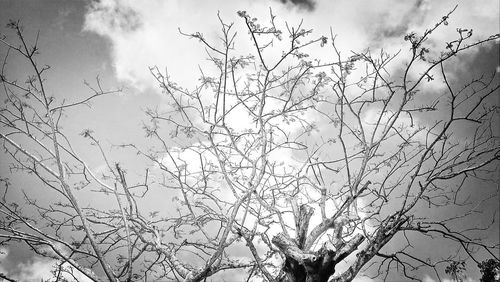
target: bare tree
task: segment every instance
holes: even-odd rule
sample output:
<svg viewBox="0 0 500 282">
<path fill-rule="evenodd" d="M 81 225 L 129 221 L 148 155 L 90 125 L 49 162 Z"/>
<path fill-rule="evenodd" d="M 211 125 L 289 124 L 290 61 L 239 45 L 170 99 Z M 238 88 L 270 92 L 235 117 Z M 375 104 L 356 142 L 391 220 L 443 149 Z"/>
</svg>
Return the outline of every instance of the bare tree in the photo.
<svg viewBox="0 0 500 282">
<path fill-rule="evenodd" d="M 94 85 L 87 84 L 93 94 L 80 101 L 68 102 L 55 100 L 45 83 L 47 67 L 37 64 L 37 40 L 29 43 L 18 21 L 7 25 L 16 33 L 18 41 L 0 40 L 8 49 L 0 75 L 6 102 L 1 111 L 1 137 L 4 153 L 11 161 L 10 171 L 14 175 L 25 174 L 38 180 L 38 190 L 53 195 L 48 203 L 39 203 L 34 195 L 24 194 L 24 199 L 15 198 L 8 178 L 2 178 L 4 185 L 0 207 L 0 237 L 5 245 L 25 244 L 35 253 L 59 261 L 53 275 L 58 278 L 65 272 L 80 272 L 93 281 L 149 281 L 158 280 L 199 281 L 231 271 L 246 272 L 249 280 L 282 281 L 352 281 L 361 271 L 374 276 L 386 277 L 396 268 L 405 277 L 418 280 L 418 271 L 423 268 L 433 269 L 439 278 L 448 263 L 467 257 L 478 264 L 486 257 L 498 260 L 498 242 L 488 243 L 481 240 L 481 232 L 497 225 L 495 216 L 489 226 L 463 226 L 462 221 L 480 211 L 480 202 L 498 196 L 497 192 L 482 199 L 467 200 L 470 180 L 496 181 L 500 156 L 498 132 L 494 125 L 498 118 L 498 82 L 495 71 L 456 86 L 446 69 L 461 53 L 500 38 L 499 34 L 473 42 L 471 30 L 457 29 L 457 38 L 440 51 L 432 41 L 432 32 L 446 25 L 451 12 L 422 34 L 410 33 L 405 38 L 408 48 L 394 55 L 367 50 L 344 55 L 337 49 L 334 35 L 313 38 L 312 30 L 286 24 L 282 32 L 271 10 L 270 21 L 264 24 L 240 10 L 248 35 L 237 37 L 233 26 L 220 18 L 220 41 L 212 42 L 200 33 L 180 33 L 201 43 L 214 67 L 209 70 L 200 70 L 199 85 L 188 88 L 177 85 L 165 71 L 153 66 L 150 71 L 171 103 L 167 106 L 145 111 L 150 122 L 144 126 L 149 144 L 118 144 L 122 151 L 135 153 L 145 165 L 141 178 L 126 172 L 127 165 L 113 161 L 108 149 L 90 129 L 83 130 L 82 137 L 87 138 L 100 154 L 107 167 L 104 172 L 94 172 L 60 126 L 67 110 L 87 104 L 98 97 L 118 92 L 103 89 L 98 78 Z M 435 242 L 437 236 L 457 244 L 456 252 L 427 258 L 413 246 L 424 238 Z M 9 77 L 7 63 L 11 56 L 19 56 L 29 63 L 32 72 L 25 81 Z M 238 50 L 239 39 L 250 39 L 253 49 L 247 54 Z M 428 83 L 441 83 L 445 92 L 426 93 Z M 328 53 L 329 62 L 310 57 L 316 48 Z M 472 133 L 465 137 L 453 132 L 466 125 Z M 91 199 L 96 196 L 107 201 L 107 206 L 95 205 Z M 162 206 L 152 208 L 151 200 L 162 196 Z M 452 214 L 437 214 L 445 208 L 457 211 Z"/>
</svg>

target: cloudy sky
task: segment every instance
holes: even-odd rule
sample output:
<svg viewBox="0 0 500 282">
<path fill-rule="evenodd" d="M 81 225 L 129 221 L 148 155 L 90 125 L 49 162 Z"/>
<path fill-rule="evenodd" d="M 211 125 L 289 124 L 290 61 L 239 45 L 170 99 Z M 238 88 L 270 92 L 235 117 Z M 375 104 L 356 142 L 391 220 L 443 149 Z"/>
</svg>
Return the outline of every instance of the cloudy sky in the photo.
<svg viewBox="0 0 500 282">
<path fill-rule="evenodd" d="M 75 101 L 89 93 L 83 82 L 87 81 L 91 83 L 99 76 L 105 88 L 124 87 L 122 94 L 102 98 L 94 103 L 92 109 L 82 108 L 68 113 L 66 131 L 70 137 L 75 135 L 76 146 L 89 145 L 76 137 L 85 128 L 92 128 L 97 135 L 106 136 L 105 142 L 109 144 L 142 142 L 144 134 L 140 131 L 145 117 L 142 111 L 146 108 L 162 105 L 164 99 L 149 70 L 152 65 L 167 70 L 180 85 L 193 85 L 197 80 L 200 67 L 208 65 L 205 52 L 197 42 L 180 35 L 179 29 L 187 33 L 200 32 L 210 39 L 215 39 L 220 28 L 216 12 L 227 22 L 235 22 L 235 30 L 241 30 L 240 35 L 245 38 L 242 19 L 235 12 L 245 9 L 251 16 L 267 20 L 270 6 L 279 19 L 296 25 L 302 18 L 306 27 L 313 28 L 316 35 L 329 35 L 331 29 L 337 36 L 337 47 L 344 52 L 383 48 L 394 53 L 403 48 L 403 36 L 411 31 L 422 31 L 431 26 L 458 4 L 458 8 L 452 16 L 447 27 L 434 35 L 436 42 L 445 42 L 456 34 L 455 29 L 460 27 L 474 29 L 474 38 L 483 38 L 499 32 L 499 4 L 497 0 L 458 1 L 454 0 L 424 0 L 410 1 L 388 0 L 372 1 L 350 0 L 285 1 L 269 0 L 210 1 L 184 0 L 123 0 L 84 1 L 72 0 L 0 0 L 0 15 L 1 33 L 12 37 L 3 27 L 9 19 L 21 20 L 28 36 L 32 37 L 40 30 L 40 63 L 51 65 L 50 78 L 47 83 L 52 94 L 70 101 Z M 471 73 L 499 71 L 498 42 L 478 49 L 457 63 L 453 70 L 454 79 L 466 77 Z M 37 278 L 44 269 L 50 268 L 51 262 L 32 258 L 20 251 L 11 250 L 0 257 L 0 269 L 20 268 L 43 270 L 35 273 L 23 272 L 21 276 Z M 8 68 L 12 75 L 21 77 L 26 70 L 23 65 L 13 63 Z M 324 51 L 319 51 L 313 56 L 327 60 L 330 55 Z M 241 41 L 240 49 L 245 50 L 250 47 Z M 93 167 L 98 167 L 101 163 L 88 160 Z M 4 56 L 5 50 L 0 49 L 0 55 Z"/>
</svg>

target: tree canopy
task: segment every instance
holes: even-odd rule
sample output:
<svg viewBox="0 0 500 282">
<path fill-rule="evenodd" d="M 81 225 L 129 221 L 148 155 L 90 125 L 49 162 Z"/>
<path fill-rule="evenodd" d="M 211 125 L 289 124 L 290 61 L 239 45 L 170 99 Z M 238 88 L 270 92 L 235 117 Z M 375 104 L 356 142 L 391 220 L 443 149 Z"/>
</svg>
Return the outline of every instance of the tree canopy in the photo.
<svg viewBox="0 0 500 282">
<path fill-rule="evenodd" d="M 458 29 L 450 42 L 434 42 L 433 33 L 446 26 L 453 10 L 421 33 L 413 32 L 403 37 L 406 47 L 393 55 L 383 50 L 338 50 L 334 33 L 318 36 L 302 22 L 292 25 L 277 19 L 271 9 L 268 19 L 256 19 L 243 10 L 237 13 L 247 30 L 237 30 L 219 15 L 218 42 L 201 33 L 179 32 L 205 49 L 211 67 L 201 68 L 197 85 L 178 85 L 170 75 L 176 71 L 153 66 L 149 70 L 170 104 L 146 109 L 145 143 L 127 142 L 107 146 L 92 129 L 82 127 L 80 136 L 68 136 L 64 120 L 72 109 L 99 102 L 100 97 L 128 91 L 104 88 L 100 79 L 87 84 L 91 95 L 74 102 L 56 98 L 47 84 L 50 79 L 49 67 L 38 63 L 37 37 L 29 39 L 19 21 L 10 21 L 8 35 L 0 39 L 6 51 L 0 75 L 5 102 L 0 111 L 2 159 L 11 165 L 1 171 L 0 245 L 26 247 L 36 254 L 57 260 L 54 278 L 95 281 L 205 281 L 241 277 L 250 281 L 350 281 L 361 275 L 383 279 L 422 279 L 420 270 L 432 271 L 438 277 L 459 279 L 466 261 L 491 274 L 499 258 L 499 238 L 483 237 L 498 226 L 496 213 L 486 225 L 473 222 L 483 212 L 482 204 L 498 199 L 500 144 L 498 125 L 499 82 L 496 70 L 459 82 L 448 70 L 457 59 L 484 45 L 499 42 L 499 34 L 475 41 L 471 29 Z M 11 77 L 8 61 L 22 61 L 30 68 L 25 77 Z M 44 197 L 28 193 L 8 179 L 20 175 Z M 428 255 L 425 249 L 437 244 L 448 244 L 450 253 Z M 100 171 L 88 164 L 97 151 L 104 166 Z M 84 139 L 92 152 L 87 154 L 74 144 Z M 130 163 L 117 161 L 116 154 L 126 154 L 135 160 Z M 143 168 L 131 171 L 139 163 Z M 315 54 L 329 54 L 320 59 Z"/>
</svg>

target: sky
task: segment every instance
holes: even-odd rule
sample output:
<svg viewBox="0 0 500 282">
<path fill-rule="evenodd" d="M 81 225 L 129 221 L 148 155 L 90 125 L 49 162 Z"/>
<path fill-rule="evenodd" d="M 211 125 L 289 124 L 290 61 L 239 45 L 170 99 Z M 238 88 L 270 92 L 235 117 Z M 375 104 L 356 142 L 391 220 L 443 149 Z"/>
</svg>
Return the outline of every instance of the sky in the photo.
<svg viewBox="0 0 500 282">
<path fill-rule="evenodd" d="M 215 40 L 220 29 L 217 12 L 225 22 L 234 22 L 241 38 L 246 39 L 242 21 L 237 15 L 237 11 L 245 10 L 253 17 L 267 19 L 270 7 L 279 20 L 295 24 L 303 20 L 305 26 L 313 28 L 314 34 L 328 36 L 331 30 L 337 37 L 337 46 L 348 57 L 351 51 L 376 50 L 382 48 L 390 52 L 405 51 L 403 37 L 411 31 L 421 31 L 431 26 L 456 5 L 458 6 L 447 27 L 433 35 L 436 42 L 444 42 L 454 36 L 457 27 L 472 28 L 476 39 L 499 33 L 499 4 L 497 0 L 472 1 L 432 0 L 403 1 L 393 0 L 368 1 L 354 0 L 281 1 L 275 0 L 202 1 L 190 0 L 96 1 L 64 0 L 0 0 L 0 33 L 12 36 L 3 28 L 9 19 L 20 19 L 31 39 L 39 31 L 40 62 L 51 66 L 47 85 L 54 96 L 73 102 L 89 94 L 89 89 L 85 87 L 84 80 L 94 85 L 97 75 L 106 89 L 123 88 L 123 93 L 101 98 L 93 103 L 91 108 L 84 107 L 68 110 L 65 129 L 77 148 L 85 148 L 89 142 L 77 137 L 84 128 L 91 128 L 97 135 L 105 136 L 104 144 L 133 143 L 143 142 L 144 134 L 141 129 L 146 118 L 142 111 L 147 108 L 162 107 L 166 101 L 149 70 L 153 65 L 167 70 L 180 85 L 195 85 L 199 75 L 199 68 L 210 68 L 203 48 L 194 40 L 180 35 L 179 30 L 186 33 L 201 32 L 210 40 Z M 500 72 L 498 42 L 471 51 L 455 65 L 449 67 L 455 81 L 465 79 L 473 73 Z M 49 269 L 53 262 L 38 258 L 33 258 L 23 251 L 10 249 L 0 257 L 0 270 L 16 269 L 17 275 L 25 280 L 36 279 L 43 275 L 33 270 Z M 13 62 L 8 67 L 13 76 L 22 76 L 26 69 L 24 65 Z M 330 54 L 322 49 L 314 50 L 314 57 L 329 59 Z M 244 39 L 237 42 L 239 50 L 244 54 L 250 47 Z M 103 162 L 89 158 L 90 165 L 98 171 Z M 115 157 L 124 162 L 131 160 L 116 153 Z M 430 274 L 424 277 L 430 282 L 435 278 Z M 0 170 L 5 171 L 5 162 L 1 161 Z M 0 49 L 0 55 L 4 56 L 5 50 Z M 491 209 L 499 209 L 493 203 Z"/>
</svg>

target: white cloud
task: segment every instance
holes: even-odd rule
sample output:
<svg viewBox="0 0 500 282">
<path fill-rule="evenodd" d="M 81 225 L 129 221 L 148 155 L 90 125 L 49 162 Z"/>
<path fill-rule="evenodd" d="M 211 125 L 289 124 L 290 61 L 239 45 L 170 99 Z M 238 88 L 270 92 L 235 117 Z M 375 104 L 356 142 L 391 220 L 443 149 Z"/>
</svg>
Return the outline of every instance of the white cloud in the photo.
<svg viewBox="0 0 500 282">
<path fill-rule="evenodd" d="M 410 31 L 422 32 L 427 28 L 433 27 L 438 20 L 455 6 L 455 1 L 433 1 L 423 0 L 411 2 L 388 0 L 373 2 L 359 1 L 318 1 L 314 11 L 306 12 L 283 5 L 278 2 L 241 0 L 237 1 L 195 1 L 191 0 L 179 1 L 127 1 L 106 0 L 93 3 L 86 14 L 85 30 L 96 33 L 108 39 L 112 46 L 112 57 L 117 78 L 140 90 L 153 89 L 159 93 L 161 92 L 148 67 L 157 65 L 161 70 L 166 66 L 173 80 L 192 90 L 198 82 L 199 67 L 206 70 L 208 75 L 213 67 L 206 59 L 206 55 L 203 45 L 180 35 L 177 29 L 179 26 L 185 33 L 202 32 L 209 42 L 218 42 L 220 27 L 216 14 L 219 9 L 221 17 L 228 23 L 234 22 L 239 39 L 235 48 L 245 54 L 251 50 L 251 45 L 242 20 L 235 13 L 239 10 L 246 10 L 252 15 L 264 22 L 268 22 L 269 6 L 273 6 L 273 12 L 277 17 L 277 23 L 287 21 L 292 25 L 303 18 L 305 28 L 313 27 L 316 35 L 329 35 L 331 27 L 334 34 L 338 35 L 336 42 L 344 58 L 353 54 L 349 50 L 361 51 L 368 47 L 372 47 L 372 53 L 376 54 L 380 48 L 392 53 L 402 50 L 402 56 L 387 68 L 394 75 L 393 79 L 399 79 L 397 71 L 403 64 L 404 53 L 408 51 L 408 42 L 403 42 L 402 37 Z M 498 32 L 496 7 L 495 2 L 488 0 L 479 5 L 471 1 L 460 1 L 457 9 L 447 25 L 432 34 L 433 42 L 440 42 L 434 49 L 442 51 L 445 41 L 456 36 L 456 27 L 474 28 L 474 38 L 482 38 Z M 256 126 L 246 108 L 239 106 L 230 112 L 226 119 L 229 126 L 239 132 Z M 422 93 L 440 93 L 444 86 L 437 71 L 434 81 L 423 84 Z M 325 61 L 334 59 L 333 52 L 330 48 L 321 48 L 317 46 L 309 51 L 312 55 Z M 204 105 L 215 104 L 213 93 L 209 91 L 202 98 Z M 297 123 L 293 123 L 289 126 L 282 122 L 279 127 L 291 132 L 297 129 Z M 422 74 L 425 66 L 418 63 L 414 68 L 414 75 Z M 365 114 L 365 122 L 374 118 L 377 108 Z M 359 67 L 352 76 L 356 80 L 365 68 Z M 402 123 L 410 124 L 409 117 L 401 116 Z M 195 122 L 199 124 L 199 116 L 194 116 Z M 265 107 L 274 107 L 270 101 Z M 308 120 L 312 122 L 312 116 L 307 116 Z M 159 107 L 165 107 L 166 103 L 162 103 Z M 414 118 L 414 123 L 418 126 L 418 121 Z M 237 101 L 228 101 L 229 105 Z"/>
<path fill-rule="evenodd" d="M 60 261 L 52 259 L 39 257 L 33 257 L 27 262 L 18 264 L 14 269 L 4 269 L 0 263 L 0 272 L 9 278 L 24 282 L 38 282 L 42 280 L 55 281 L 54 276 L 54 270 L 59 269 Z M 81 282 L 92 281 L 85 275 L 67 263 L 62 263 L 62 269 L 61 276 L 65 278 L 69 281 Z M 3 248 L 1 253 L 0 262 L 7 264 L 9 251 L 7 248 Z"/>
<path fill-rule="evenodd" d="M 150 86 L 156 86 L 152 77 L 148 70 L 149 66 L 157 65 L 162 68 L 167 66 L 174 78 L 184 85 L 193 85 L 199 75 L 198 65 L 206 65 L 204 48 L 198 43 L 181 36 L 178 32 L 177 27 L 188 33 L 200 31 L 212 42 L 216 42 L 217 33 L 220 29 L 216 14 L 219 9 L 222 17 L 226 22 L 234 22 L 242 42 L 248 39 L 241 19 L 236 16 L 236 11 L 244 10 L 263 21 L 268 22 L 269 5 L 272 7 L 278 21 L 286 20 L 293 23 L 304 17 L 304 26 L 313 28 L 318 35 L 329 35 L 329 27 L 338 35 L 337 43 L 345 56 L 350 55 L 350 50 L 362 50 L 367 47 L 380 47 L 394 51 L 408 48 L 402 46 L 401 37 L 410 30 L 422 31 L 430 27 L 455 5 L 455 1 L 416 1 L 412 3 L 390 0 L 373 2 L 359 1 L 318 1 L 316 10 L 308 13 L 282 5 L 278 2 L 260 1 L 173 1 L 126 1 L 106 0 L 93 3 L 86 16 L 85 30 L 94 32 L 109 39 L 113 47 L 112 55 L 117 77 L 140 89 Z M 474 28 L 476 38 L 484 37 L 498 32 L 496 1 L 490 0 L 478 4 L 473 1 L 460 1 L 458 8 L 449 21 L 450 25 L 432 35 L 439 43 L 454 37 L 456 27 Z M 333 51 L 325 49 L 319 57 L 331 59 Z M 235 46 L 241 49 L 249 49 L 249 42 Z M 439 49 L 445 46 L 442 42 Z"/>
<path fill-rule="evenodd" d="M 202 32 L 209 42 L 218 42 L 220 27 L 216 14 L 219 9 L 221 17 L 228 23 L 234 22 L 239 39 L 235 48 L 242 54 L 250 52 L 252 47 L 241 18 L 236 15 L 236 11 L 245 10 L 263 22 L 268 22 L 269 6 L 273 6 L 273 12 L 277 17 L 277 23 L 287 21 L 292 25 L 303 18 L 305 28 L 313 27 L 316 35 L 329 35 L 331 27 L 334 34 L 338 35 L 336 42 L 344 58 L 353 54 L 349 50 L 362 51 L 369 46 L 374 55 L 380 47 L 391 53 L 402 51 L 401 57 L 386 69 L 394 75 L 391 79 L 400 79 L 398 72 L 409 49 L 408 43 L 401 38 L 410 31 L 422 32 L 431 27 L 455 6 L 455 1 L 433 1 L 423 0 L 411 2 L 406 1 L 386 0 L 374 2 L 359 1 L 318 1 L 314 11 L 306 12 L 283 5 L 278 2 L 241 0 L 237 1 L 195 1 L 191 0 L 179 1 L 172 0 L 162 1 L 127 1 L 105 0 L 93 3 L 86 14 L 84 30 L 96 33 L 108 39 L 112 47 L 112 58 L 117 78 L 131 86 L 143 91 L 150 89 L 160 93 L 160 88 L 148 68 L 156 65 L 162 70 L 166 66 L 173 80 L 192 90 L 198 82 L 199 67 L 205 70 L 207 75 L 212 75 L 213 66 L 207 60 L 203 44 L 179 35 L 178 26 L 186 33 Z M 449 26 L 444 26 L 432 34 L 430 45 L 439 43 L 433 50 L 443 50 L 445 41 L 456 37 L 456 27 L 465 27 L 475 29 L 474 38 L 482 38 L 498 32 L 497 18 L 498 12 L 494 1 L 488 0 L 479 5 L 471 1 L 460 1 L 457 9 L 449 21 Z M 227 125 L 238 132 L 255 127 L 255 123 L 245 107 L 239 106 L 227 114 Z M 423 83 L 420 93 L 441 93 L 445 86 L 439 72 L 435 72 L 435 81 Z M 310 54 L 325 61 L 334 59 L 333 51 L 329 48 L 316 47 L 310 49 Z M 214 95 L 207 90 L 201 98 L 205 106 L 215 103 Z M 279 126 L 289 132 L 297 130 L 298 123 L 286 124 L 282 121 Z M 377 109 L 373 109 L 365 114 L 365 124 L 377 117 L 376 113 Z M 413 75 L 420 75 L 426 66 L 417 63 L 413 69 Z M 352 79 L 359 79 L 365 67 L 359 67 L 353 72 Z M 411 123 L 409 116 L 400 116 L 401 123 Z M 274 106 L 270 100 L 265 108 L 270 108 Z M 193 122 L 199 123 L 199 116 L 195 115 Z M 414 115 L 414 123 L 418 128 L 418 121 Z M 308 121 L 314 122 L 313 117 L 308 115 Z M 167 103 L 161 103 L 160 107 L 166 107 Z M 454 66 L 461 65 L 458 60 Z M 235 100 L 227 104 L 236 104 Z"/>
</svg>

